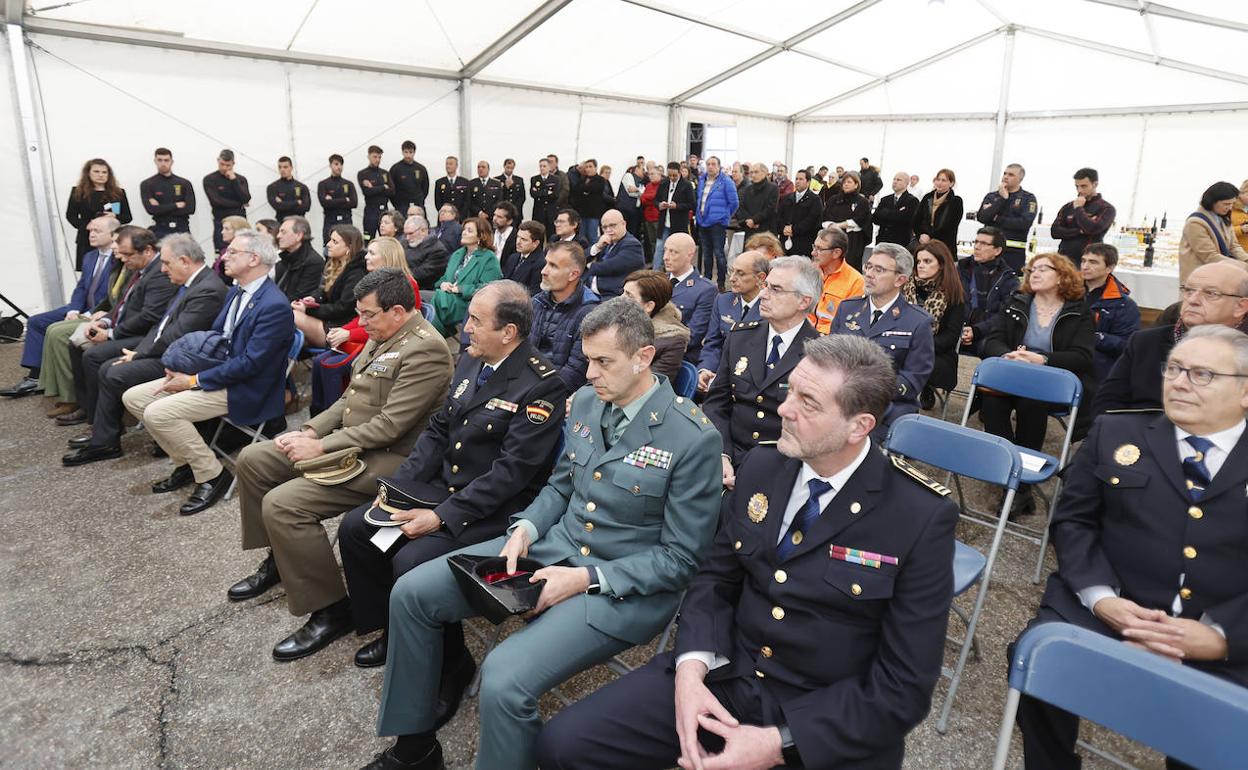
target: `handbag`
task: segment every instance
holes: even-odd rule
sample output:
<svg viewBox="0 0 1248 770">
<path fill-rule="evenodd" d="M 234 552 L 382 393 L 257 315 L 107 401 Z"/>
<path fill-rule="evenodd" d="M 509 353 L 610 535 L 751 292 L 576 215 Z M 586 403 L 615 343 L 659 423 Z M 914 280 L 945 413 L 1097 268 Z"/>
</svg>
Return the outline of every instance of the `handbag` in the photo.
<svg viewBox="0 0 1248 770">
<path fill-rule="evenodd" d="M 224 363 L 228 359 L 229 349 L 229 341 L 219 331 L 213 330 L 191 331 L 172 342 L 161 357 L 161 363 L 167 370 L 188 374 L 197 374 Z"/>
</svg>

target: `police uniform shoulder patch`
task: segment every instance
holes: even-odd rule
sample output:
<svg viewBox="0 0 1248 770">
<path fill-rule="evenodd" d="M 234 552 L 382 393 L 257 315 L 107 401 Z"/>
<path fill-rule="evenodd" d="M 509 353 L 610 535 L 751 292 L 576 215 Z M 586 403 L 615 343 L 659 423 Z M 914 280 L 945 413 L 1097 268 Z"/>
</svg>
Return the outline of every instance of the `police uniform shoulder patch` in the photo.
<svg viewBox="0 0 1248 770">
<path fill-rule="evenodd" d="M 951 490 L 943 485 L 933 480 L 928 477 L 918 469 L 911 465 L 900 456 L 895 454 L 890 454 L 889 456 L 893 466 L 905 474 L 930 490 L 934 493 L 943 496 L 947 496 L 951 494 Z"/>
<path fill-rule="evenodd" d="M 749 322 L 742 322 L 735 325 L 732 330 L 737 331 L 752 329 L 758 326 L 760 322 L 758 321 L 751 321 Z"/>
<path fill-rule="evenodd" d="M 551 416 L 555 408 L 553 404 L 544 400 L 536 400 L 526 406 L 525 410 L 526 416 L 530 422 L 540 425 L 545 423 Z"/>
<path fill-rule="evenodd" d="M 553 375 L 557 372 L 556 368 L 548 361 L 536 356 L 531 356 L 528 360 L 529 366 L 539 377 L 544 379 Z"/>
</svg>

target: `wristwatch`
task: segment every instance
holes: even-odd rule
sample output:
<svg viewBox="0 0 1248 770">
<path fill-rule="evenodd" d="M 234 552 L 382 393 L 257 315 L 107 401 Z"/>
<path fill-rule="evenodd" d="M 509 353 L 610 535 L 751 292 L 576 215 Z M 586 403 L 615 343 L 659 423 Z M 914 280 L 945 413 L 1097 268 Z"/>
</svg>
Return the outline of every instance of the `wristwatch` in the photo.
<svg viewBox="0 0 1248 770">
<path fill-rule="evenodd" d="M 802 759 L 787 724 L 783 724 L 776 725 L 782 740 L 782 757 L 787 768 L 799 768 L 803 767 Z"/>
<path fill-rule="evenodd" d="M 586 567 L 589 573 L 589 584 L 585 592 L 590 595 L 597 595 L 601 593 L 601 582 L 598 569 L 594 566 L 590 566 Z"/>
</svg>

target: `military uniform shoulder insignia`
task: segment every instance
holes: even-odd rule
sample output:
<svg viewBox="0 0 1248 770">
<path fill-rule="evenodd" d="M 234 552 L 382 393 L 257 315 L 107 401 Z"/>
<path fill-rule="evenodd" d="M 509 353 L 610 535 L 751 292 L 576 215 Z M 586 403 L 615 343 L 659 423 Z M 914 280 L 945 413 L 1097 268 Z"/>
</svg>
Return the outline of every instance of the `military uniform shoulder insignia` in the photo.
<svg viewBox="0 0 1248 770">
<path fill-rule="evenodd" d="M 919 470 L 907 462 L 900 455 L 890 454 L 889 456 L 893 466 L 933 492 L 941 496 L 947 496 L 951 494 L 951 490 L 943 485 L 931 479 Z"/>
<path fill-rule="evenodd" d="M 540 378 L 546 378 L 555 374 L 557 370 L 552 364 L 536 356 L 532 356 L 527 360 L 531 368 Z"/>
<path fill-rule="evenodd" d="M 738 331 L 743 330 L 752 329 L 758 326 L 760 322 L 758 321 L 751 321 L 749 322 L 742 322 L 738 323 L 733 327 L 733 331 Z"/>
</svg>

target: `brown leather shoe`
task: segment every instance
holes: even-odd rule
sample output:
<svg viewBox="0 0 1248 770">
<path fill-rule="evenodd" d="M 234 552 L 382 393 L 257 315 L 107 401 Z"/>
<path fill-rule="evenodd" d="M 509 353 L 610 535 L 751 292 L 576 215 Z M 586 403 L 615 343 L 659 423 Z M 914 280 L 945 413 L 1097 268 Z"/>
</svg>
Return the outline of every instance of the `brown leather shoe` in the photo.
<svg viewBox="0 0 1248 770">
<path fill-rule="evenodd" d="M 76 408 L 72 411 L 58 416 L 54 419 L 57 425 L 65 427 L 81 424 L 86 422 L 86 412 L 80 408 Z"/>
<path fill-rule="evenodd" d="M 57 401 L 46 413 L 47 418 L 55 418 L 65 414 L 70 414 L 78 409 L 78 404 L 74 402 L 63 402 Z"/>
</svg>

